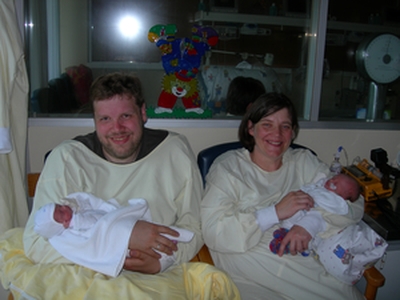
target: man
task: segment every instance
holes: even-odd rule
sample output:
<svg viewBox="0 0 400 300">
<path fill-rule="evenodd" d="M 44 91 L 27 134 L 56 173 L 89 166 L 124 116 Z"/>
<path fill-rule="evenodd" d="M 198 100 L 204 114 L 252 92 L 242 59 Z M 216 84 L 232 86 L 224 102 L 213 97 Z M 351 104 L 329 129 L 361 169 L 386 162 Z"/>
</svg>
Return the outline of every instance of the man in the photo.
<svg viewBox="0 0 400 300">
<path fill-rule="evenodd" d="M 211 266 L 203 264 L 180 264 L 190 260 L 198 251 L 203 243 L 200 227 L 199 207 L 202 191 L 202 183 L 193 152 L 183 136 L 162 130 L 153 130 L 143 127 L 147 120 L 146 109 L 139 80 L 132 76 L 115 73 L 100 77 L 92 85 L 90 99 L 94 110 L 95 132 L 63 143 L 54 149 L 48 157 L 38 183 L 32 211 L 23 235 L 25 254 L 39 267 L 39 272 L 29 279 L 29 286 L 35 285 L 31 281 L 45 283 L 45 287 L 32 287 L 28 295 L 47 292 L 52 285 L 52 298 L 61 299 L 63 294 L 71 298 L 101 298 L 123 293 L 124 297 L 129 298 L 133 295 L 139 299 L 148 298 L 191 298 L 200 293 L 211 299 L 221 294 L 228 299 L 239 297 L 237 290 L 226 275 Z M 94 245 L 98 258 L 115 264 L 115 268 L 125 268 L 116 279 L 106 281 L 93 271 L 85 275 L 89 270 L 72 264 L 53 249 L 47 240 L 37 235 L 33 230 L 35 211 L 43 205 L 49 203 L 60 203 L 61 199 L 72 192 L 89 192 L 103 199 L 116 199 L 120 205 L 127 205 L 128 199 L 141 198 L 147 200 L 155 224 L 141 220 L 136 222 L 125 215 L 114 219 L 103 227 L 105 231 L 98 233 L 103 242 Z M 188 243 L 175 243 L 163 235 L 179 236 L 178 232 L 169 228 L 171 225 L 192 231 L 195 237 Z M 161 255 L 154 250 L 166 253 L 168 260 L 160 260 Z M 126 248 L 130 249 L 128 258 L 115 253 L 126 253 Z M 159 275 L 147 276 L 162 271 Z M 54 268 L 46 272 L 44 268 Z"/>
</svg>

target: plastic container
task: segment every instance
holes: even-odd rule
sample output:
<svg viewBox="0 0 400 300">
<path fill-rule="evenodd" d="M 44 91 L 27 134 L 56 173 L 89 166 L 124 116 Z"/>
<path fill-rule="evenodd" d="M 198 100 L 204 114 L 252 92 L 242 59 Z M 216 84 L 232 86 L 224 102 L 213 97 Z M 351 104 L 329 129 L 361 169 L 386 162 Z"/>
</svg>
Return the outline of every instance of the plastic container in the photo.
<svg viewBox="0 0 400 300">
<path fill-rule="evenodd" d="M 340 160 L 340 153 L 342 149 L 342 147 L 339 147 L 337 152 L 334 155 L 334 160 L 332 162 L 330 166 L 330 171 L 335 174 L 337 174 L 341 173 L 342 169 L 342 166 L 339 160 Z"/>
</svg>

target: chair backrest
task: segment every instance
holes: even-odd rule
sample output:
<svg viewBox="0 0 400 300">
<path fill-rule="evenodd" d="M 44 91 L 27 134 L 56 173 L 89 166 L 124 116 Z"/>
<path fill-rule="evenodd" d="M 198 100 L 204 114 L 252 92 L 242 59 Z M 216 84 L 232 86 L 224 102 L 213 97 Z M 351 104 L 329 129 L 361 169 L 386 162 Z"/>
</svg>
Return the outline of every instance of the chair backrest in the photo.
<svg viewBox="0 0 400 300">
<path fill-rule="evenodd" d="M 230 150 L 234 150 L 242 147 L 241 143 L 238 141 L 234 142 L 231 142 L 214 145 L 199 152 L 197 157 L 197 161 L 201 174 L 203 180 L 203 184 L 205 184 L 205 178 L 212 164 L 217 157 L 222 154 Z M 312 150 L 304 146 L 297 144 L 293 143 L 289 146 L 293 149 L 300 148 L 306 149 L 310 151 L 315 155 L 317 154 Z"/>
</svg>

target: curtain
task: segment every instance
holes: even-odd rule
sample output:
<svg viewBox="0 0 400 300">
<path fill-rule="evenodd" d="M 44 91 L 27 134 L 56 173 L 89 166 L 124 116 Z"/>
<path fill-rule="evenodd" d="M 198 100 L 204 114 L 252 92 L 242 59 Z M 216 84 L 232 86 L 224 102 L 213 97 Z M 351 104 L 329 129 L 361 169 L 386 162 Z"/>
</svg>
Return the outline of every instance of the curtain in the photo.
<svg viewBox="0 0 400 300">
<path fill-rule="evenodd" d="M 26 174 L 25 170 L 26 154 L 28 96 L 29 86 L 24 56 L 22 37 L 18 25 L 14 0 L 0 0 L 0 234 L 11 228 L 25 225 L 28 215 L 26 184 Z"/>
</svg>

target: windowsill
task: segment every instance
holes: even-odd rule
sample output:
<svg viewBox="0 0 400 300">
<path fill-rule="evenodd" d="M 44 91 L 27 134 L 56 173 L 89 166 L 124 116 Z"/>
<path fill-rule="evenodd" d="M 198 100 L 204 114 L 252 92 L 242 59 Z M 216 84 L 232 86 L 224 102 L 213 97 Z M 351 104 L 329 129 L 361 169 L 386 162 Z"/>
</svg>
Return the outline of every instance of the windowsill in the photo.
<svg viewBox="0 0 400 300">
<path fill-rule="evenodd" d="M 146 126 L 153 128 L 238 128 L 240 123 L 240 119 L 148 119 Z M 351 129 L 374 130 L 400 130 L 400 124 L 398 121 L 372 122 L 367 122 L 364 120 L 355 120 L 353 121 L 322 121 L 316 122 L 304 121 L 300 121 L 300 128 L 313 129 Z M 93 119 L 89 118 L 28 118 L 28 127 L 94 127 Z"/>
</svg>

